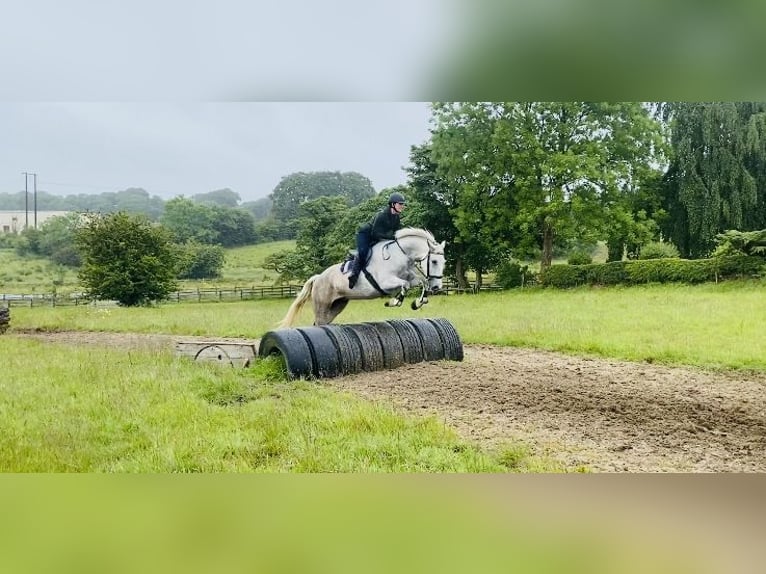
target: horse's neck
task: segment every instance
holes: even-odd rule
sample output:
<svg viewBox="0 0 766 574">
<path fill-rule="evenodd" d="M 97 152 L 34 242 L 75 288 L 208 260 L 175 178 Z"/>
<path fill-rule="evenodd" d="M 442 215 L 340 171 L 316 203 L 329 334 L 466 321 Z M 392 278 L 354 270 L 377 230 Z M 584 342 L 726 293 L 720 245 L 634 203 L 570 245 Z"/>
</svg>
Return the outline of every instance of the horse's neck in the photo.
<svg viewBox="0 0 766 574">
<path fill-rule="evenodd" d="M 418 260 L 427 256 L 429 248 L 428 245 L 428 240 L 424 237 L 417 235 L 407 235 L 397 240 L 401 248 L 410 259 Z"/>
</svg>

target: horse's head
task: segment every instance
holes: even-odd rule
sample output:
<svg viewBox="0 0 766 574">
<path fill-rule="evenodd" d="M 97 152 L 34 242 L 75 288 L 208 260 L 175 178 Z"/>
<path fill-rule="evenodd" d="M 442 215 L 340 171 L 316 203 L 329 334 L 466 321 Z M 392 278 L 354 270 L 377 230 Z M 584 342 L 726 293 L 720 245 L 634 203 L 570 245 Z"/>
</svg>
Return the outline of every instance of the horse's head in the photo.
<svg viewBox="0 0 766 574">
<path fill-rule="evenodd" d="M 428 290 L 433 293 L 437 292 L 442 290 L 442 282 L 445 265 L 445 252 L 446 240 L 440 243 L 429 241 L 429 252 L 423 269 L 422 270 L 426 276 L 428 283 Z"/>
</svg>

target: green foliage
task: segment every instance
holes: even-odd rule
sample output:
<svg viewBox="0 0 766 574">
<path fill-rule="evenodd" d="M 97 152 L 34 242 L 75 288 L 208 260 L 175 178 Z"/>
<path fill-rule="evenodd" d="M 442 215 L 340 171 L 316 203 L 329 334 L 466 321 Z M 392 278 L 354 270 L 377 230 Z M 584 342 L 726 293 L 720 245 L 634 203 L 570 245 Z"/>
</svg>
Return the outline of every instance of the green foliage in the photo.
<svg viewBox="0 0 766 574">
<path fill-rule="evenodd" d="M 766 230 L 761 230 L 745 232 L 734 230 L 729 230 L 716 236 L 717 247 L 714 255 L 719 256 L 723 255 L 740 254 L 766 256 Z"/>
<path fill-rule="evenodd" d="M 632 221 L 633 205 L 626 198 L 655 176 L 664 150 L 661 126 L 651 116 L 647 108 L 638 103 L 574 102 L 506 102 L 502 103 L 440 103 L 434 105 L 434 125 L 431 156 L 445 185 L 456 197 L 449 209 L 458 232 L 456 241 L 465 247 L 467 260 L 477 271 L 493 267 L 491 259 L 502 258 L 509 248 L 519 253 L 540 249 L 543 269 L 550 264 L 556 243 L 565 244 L 572 239 L 589 240 L 612 236 L 624 243 L 628 234 L 634 230 L 628 225 L 610 232 L 608 226 L 616 212 Z"/>
<path fill-rule="evenodd" d="M 640 249 L 638 257 L 639 260 L 661 259 L 680 258 L 680 253 L 676 246 L 668 242 L 662 242 L 655 241 L 644 244 Z"/>
<path fill-rule="evenodd" d="M 0 233 L 0 249 L 14 248 L 18 239 L 18 235 L 11 233 Z"/>
<path fill-rule="evenodd" d="M 199 203 L 190 199 L 179 197 L 168 201 L 161 222 L 172 235 L 175 241 L 182 244 L 191 241 L 211 245 L 218 244 L 228 247 L 240 246 L 255 243 L 257 236 L 254 219 L 248 211 L 216 204 Z"/>
<path fill-rule="evenodd" d="M 106 192 L 98 194 L 88 194 L 84 193 L 61 196 L 38 190 L 37 199 L 38 210 L 105 213 L 112 213 L 120 211 L 136 214 L 143 214 L 153 221 L 158 220 L 163 212 L 164 202 L 159 196 L 151 196 L 144 190 L 140 188 L 130 188 L 117 192 Z M 14 193 L 0 193 L 0 210 L 25 210 L 25 191 Z"/>
<path fill-rule="evenodd" d="M 176 246 L 177 270 L 177 277 L 180 279 L 207 279 L 216 278 L 221 276 L 221 271 L 225 262 L 225 253 L 223 247 L 219 246 L 204 245 L 196 242 L 191 242 L 186 244 Z"/>
<path fill-rule="evenodd" d="M 192 200 L 198 203 L 214 206 L 233 208 L 237 208 L 241 200 L 239 194 L 228 188 L 217 190 L 205 193 L 196 194 L 191 197 Z"/>
<path fill-rule="evenodd" d="M 664 181 L 665 208 L 669 215 L 663 230 L 685 257 L 697 258 L 706 256 L 713 250 L 717 233 L 725 229 L 754 230 L 766 228 L 766 111 L 766 102 L 675 102 L 667 105 L 673 125 L 672 137 L 673 157 Z"/>
<path fill-rule="evenodd" d="M 675 259 L 658 259 L 614 262 L 579 266 L 563 265 L 554 265 L 541 274 L 541 283 L 545 286 L 561 288 L 568 288 L 583 285 L 635 285 L 653 282 L 662 283 L 679 282 L 692 284 L 722 279 L 760 276 L 764 269 L 764 262 L 761 258 L 745 256 L 727 256 L 716 258 L 696 260 Z"/>
<path fill-rule="evenodd" d="M 506 289 L 525 286 L 535 282 L 535 274 L 530 270 L 528 265 L 524 265 L 513 259 L 502 262 L 496 269 L 495 282 Z"/>
<path fill-rule="evenodd" d="M 359 204 L 344 211 L 338 215 L 338 219 L 327 233 L 325 243 L 330 264 L 343 261 L 349 249 L 356 249 L 356 234 L 360 226 L 371 219 L 376 213 L 386 205 L 387 199 L 391 190 L 383 190 L 376 196 L 368 199 Z M 408 196 L 408 203 L 401 220 L 405 225 L 409 224 L 411 201 Z M 401 188 L 394 188 L 401 192 Z"/>
<path fill-rule="evenodd" d="M 356 172 L 299 172 L 283 177 L 270 196 L 273 202 L 272 214 L 275 220 L 281 225 L 289 224 L 297 220 L 300 216 L 300 208 L 305 202 L 314 200 L 320 197 L 337 197 L 344 198 L 349 206 L 354 206 L 375 195 L 375 191 L 369 179 Z"/>
<path fill-rule="evenodd" d="M 347 200 L 342 197 L 321 197 L 306 202 L 300 206 L 298 222 L 299 228 L 296 240 L 296 250 L 298 255 L 303 261 L 302 265 L 308 273 L 307 277 L 320 272 L 332 264 L 339 262 L 339 257 L 336 256 L 337 252 L 329 242 L 330 235 L 342 216 L 348 209 Z"/>
<path fill-rule="evenodd" d="M 587 265 L 593 263 L 592 256 L 588 252 L 581 250 L 576 250 L 569 254 L 567 261 L 568 265 Z"/>
<path fill-rule="evenodd" d="M 294 239 L 297 232 L 297 220 L 286 224 L 281 224 L 272 217 L 269 217 L 256 223 L 255 228 L 256 237 L 258 242 L 273 242 Z"/>
<path fill-rule="evenodd" d="M 86 225 L 78 230 L 76 240 L 83 258 L 83 264 L 78 275 L 88 295 L 96 299 L 115 300 L 122 305 L 133 306 L 161 300 L 177 288 L 176 276 L 176 262 L 169 235 L 165 229 L 150 222 L 144 217 L 119 213 L 102 216 L 92 215 Z"/>
<path fill-rule="evenodd" d="M 277 281 L 281 283 L 288 283 L 292 281 L 303 281 L 312 274 L 307 261 L 296 249 L 278 251 L 267 256 L 263 265 L 265 269 L 274 271 L 279 274 Z"/>
<path fill-rule="evenodd" d="M 161 220 L 162 225 L 169 231 L 175 242 L 182 244 L 193 241 L 205 244 L 214 244 L 218 242 L 218 233 L 215 226 L 215 214 L 212 207 L 197 203 L 190 199 L 182 197 L 178 197 L 168 201 L 165 206 L 165 210 Z"/>
<path fill-rule="evenodd" d="M 252 214 L 256 224 L 268 218 L 272 210 L 273 201 L 272 201 L 271 197 L 266 197 L 253 201 L 247 202 L 243 202 L 240 207 L 248 211 Z"/>
</svg>

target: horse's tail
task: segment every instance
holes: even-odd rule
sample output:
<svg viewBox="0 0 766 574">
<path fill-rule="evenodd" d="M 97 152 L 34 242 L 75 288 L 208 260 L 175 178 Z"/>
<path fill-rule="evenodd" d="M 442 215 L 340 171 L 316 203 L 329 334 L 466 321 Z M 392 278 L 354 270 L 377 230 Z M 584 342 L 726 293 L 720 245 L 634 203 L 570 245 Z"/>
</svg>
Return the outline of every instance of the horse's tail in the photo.
<svg viewBox="0 0 766 574">
<path fill-rule="evenodd" d="M 313 285 L 319 275 L 314 275 L 305 282 L 301 291 L 291 305 L 285 317 L 278 323 L 277 328 L 287 328 L 291 327 L 297 315 L 305 303 L 310 299 Z"/>
</svg>

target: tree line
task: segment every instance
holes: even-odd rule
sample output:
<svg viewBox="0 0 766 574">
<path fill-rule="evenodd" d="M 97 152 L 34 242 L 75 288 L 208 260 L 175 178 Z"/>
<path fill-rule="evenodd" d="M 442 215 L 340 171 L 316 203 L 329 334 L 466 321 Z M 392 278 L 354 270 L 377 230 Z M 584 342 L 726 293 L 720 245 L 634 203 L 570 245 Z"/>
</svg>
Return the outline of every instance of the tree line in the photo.
<svg viewBox="0 0 766 574">
<path fill-rule="evenodd" d="M 638 258 L 643 247 L 664 244 L 690 259 L 706 257 L 715 249 L 717 236 L 728 231 L 748 232 L 766 229 L 766 102 L 433 102 L 429 140 L 410 149 L 406 184 L 397 188 L 409 201 L 402 223 L 430 229 L 440 240 L 446 240 L 449 271 L 464 286 L 467 272 L 474 271 L 478 279 L 509 261 L 537 259 L 542 270 L 550 266 L 555 255 L 591 248 L 599 241 L 606 243 L 609 261 Z M 285 177 L 259 205 L 259 220 L 231 189 L 166 201 L 157 220 L 176 244 L 228 247 L 283 237 L 296 238 L 296 249 L 273 255 L 267 263 L 286 280 L 301 280 L 342 259 L 354 242 L 355 229 L 381 207 L 392 189 L 376 192 L 367 178 L 358 173 L 300 172 Z"/>
<path fill-rule="evenodd" d="M 643 248 L 679 253 L 682 257 L 694 259 L 708 256 L 715 249 L 717 236 L 729 230 L 748 231 L 766 229 L 766 103 L 758 102 L 434 102 L 431 107 L 431 136 L 427 142 L 411 147 L 406 185 L 400 189 L 409 200 L 403 224 L 428 228 L 448 244 L 447 267 L 461 286 L 467 286 L 466 272 L 473 270 L 480 284 L 483 273 L 497 269 L 510 260 L 538 260 L 543 271 L 551 265 L 553 256 L 591 249 L 600 241 L 606 243 L 609 261 L 639 258 Z M 305 201 L 294 211 L 297 245 L 294 251 L 275 254 L 268 263 L 286 279 L 303 279 L 338 260 L 353 243 L 354 228 L 379 208 L 390 190 L 350 208 L 342 202 Z"/>
</svg>

